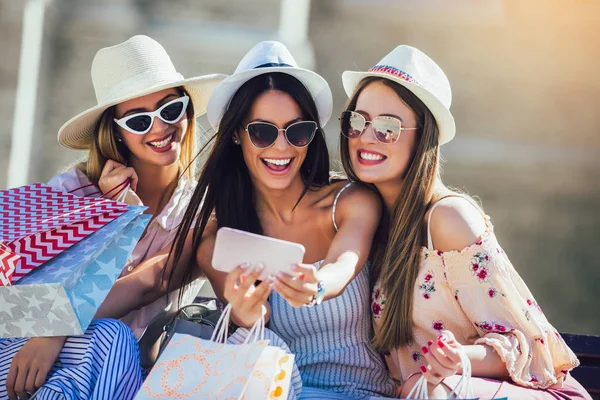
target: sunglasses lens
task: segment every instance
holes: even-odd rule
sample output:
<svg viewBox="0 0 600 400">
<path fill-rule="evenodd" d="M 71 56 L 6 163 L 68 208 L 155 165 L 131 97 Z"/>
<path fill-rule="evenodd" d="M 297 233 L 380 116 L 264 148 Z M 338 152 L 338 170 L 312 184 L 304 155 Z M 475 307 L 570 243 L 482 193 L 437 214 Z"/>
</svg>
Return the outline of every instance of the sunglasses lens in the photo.
<svg viewBox="0 0 600 400">
<path fill-rule="evenodd" d="M 131 130 L 137 132 L 144 132 L 148 130 L 152 123 L 152 118 L 147 115 L 139 115 L 141 116 L 136 116 L 126 121 L 126 126 Z"/>
<path fill-rule="evenodd" d="M 168 105 L 168 106 L 161 110 L 160 114 L 162 118 L 166 121 L 171 122 L 175 122 L 182 116 L 184 104 L 183 101 L 177 101 Z"/>
<path fill-rule="evenodd" d="M 341 122 L 341 130 L 344 135 L 349 138 L 356 138 L 360 136 L 363 131 L 365 127 L 366 120 L 363 116 L 357 113 L 348 111 L 342 113 Z"/>
<path fill-rule="evenodd" d="M 317 129 L 317 124 L 312 121 L 304 121 L 292 125 L 287 129 L 286 134 L 288 142 L 292 145 L 296 147 L 304 147 L 310 144 L 313 139 Z"/>
<path fill-rule="evenodd" d="M 272 125 L 264 123 L 250 123 L 247 128 L 248 134 L 250 139 L 255 146 L 259 148 L 265 148 L 271 146 L 277 139 L 279 133 L 276 127 Z"/>
<path fill-rule="evenodd" d="M 395 118 L 379 117 L 375 117 L 372 122 L 372 127 L 376 137 L 379 142 L 386 143 L 391 143 L 396 142 L 400 134 L 401 130 L 401 125 L 400 121 Z"/>
</svg>

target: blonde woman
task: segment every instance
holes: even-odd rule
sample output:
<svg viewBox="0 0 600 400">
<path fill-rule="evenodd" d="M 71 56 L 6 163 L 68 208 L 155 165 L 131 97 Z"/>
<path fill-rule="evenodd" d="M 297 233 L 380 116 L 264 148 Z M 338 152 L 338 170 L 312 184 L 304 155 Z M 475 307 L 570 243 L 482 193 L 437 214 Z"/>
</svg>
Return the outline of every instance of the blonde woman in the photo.
<svg viewBox="0 0 600 400">
<path fill-rule="evenodd" d="M 524 399 L 591 398 L 568 373 L 580 363 L 547 319 L 497 241 L 489 217 L 468 197 L 450 190 L 444 186 L 439 173 L 439 146 L 451 140 L 455 134 L 454 118 L 450 112 L 451 92 L 448 80 L 437 64 L 420 51 L 409 46 L 399 46 L 367 72 L 344 72 L 342 81 L 351 101 L 341 117 L 341 156 L 346 172 L 352 179 L 373 185 L 382 197 L 386 212 L 380 227 L 384 240 L 377 241 L 373 267 L 373 283 L 372 310 L 375 328 L 374 345 L 384 353 L 391 374 L 401 386 L 401 393 L 404 398 L 422 374 L 428 379 L 429 398 L 445 398 L 461 377 L 460 355 L 463 351 L 470 361 L 476 398 L 504 397 Z"/>
<path fill-rule="evenodd" d="M 177 230 L 195 186 L 191 167 L 195 141 L 195 117 L 204 112 L 210 91 L 223 79 L 220 75 L 184 79 L 175 69 L 168 55 L 160 44 L 147 36 L 136 36 L 118 45 L 102 49 L 96 54 L 92 66 L 92 77 L 98 105 L 81 113 L 63 125 L 58 134 L 58 141 L 67 148 L 88 150 L 87 160 L 52 179 L 49 183 L 53 187 L 82 196 L 123 197 L 127 204 L 148 206 L 147 212 L 153 216 L 118 280 L 97 314 L 98 318 L 120 318 L 121 322 L 109 319 L 96 319 L 82 337 L 48 337 L 0 340 L 0 398 L 26 399 L 38 389 L 37 398 L 78 399 L 82 398 L 123 399 L 133 398 L 142 381 L 138 346 L 136 340 L 153 318 L 164 309 L 168 302 L 190 303 L 197 293 L 201 282 L 197 276 L 184 288 L 171 288 L 167 301 L 159 296 L 167 293 L 158 273 L 150 277 L 155 280 L 149 286 L 156 289 L 134 297 L 126 294 L 137 281 L 125 278 L 138 270 L 160 270 L 164 265 Z M 185 250 L 181 262 L 188 263 L 190 251 Z"/>
</svg>

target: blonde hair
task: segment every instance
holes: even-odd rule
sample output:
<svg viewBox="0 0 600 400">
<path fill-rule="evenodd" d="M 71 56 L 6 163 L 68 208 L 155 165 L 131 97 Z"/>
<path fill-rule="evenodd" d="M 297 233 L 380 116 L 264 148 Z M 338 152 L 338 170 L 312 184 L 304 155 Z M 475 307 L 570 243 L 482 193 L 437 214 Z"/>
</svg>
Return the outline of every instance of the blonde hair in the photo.
<svg viewBox="0 0 600 400">
<path fill-rule="evenodd" d="M 86 174 L 88 178 L 93 184 L 97 186 L 103 169 L 108 160 L 113 160 L 126 165 L 129 158 L 129 151 L 123 142 L 118 142 L 119 132 L 118 127 L 114 121 L 116 106 L 113 106 L 104 111 L 97 123 L 91 143 L 87 160 L 81 162 L 76 167 Z M 194 159 L 196 140 L 196 127 L 193 104 L 190 100 L 186 111 L 188 126 L 182 144 L 182 151 L 179 159 L 180 169 L 188 178 L 192 178 L 194 173 L 194 169 L 191 165 Z M 182 95 L 189 95 L 182 86 L 175 89 Z"/>
<path fill-rule="evenodd" d="M 378 232 L 374 241 L 372 257 L 372 282 L 379 281 L 386 298 L 386 302 L 381 318 L 381 325 L 386 328 L 378 331 L 373 340 L 373 346 L 379 350 L 390 350 L 411 343 L 413 339 L 413 295 L 415 283 L 419 272 L 421 248 L 425 229 L 425 216 L 434 197 L 434 185 L 439 176 L 439 133 L 435 119 L 428 108 L 411 92 L 402 86 L 388 79 L 371 77 L 363 80 L 358 86 L 346 109 L 354 111 L 359 94 L 371 83 L 379 82 L 391 88 L 415 113 L 418 125 L 416 145 L 408 168 L 403 178 L 404 184 L 390 216 L 385 210 Z M 340 154 L 345 171 L 352 180 L 360 181 L 352 167 L 348 149 L 348 139 L 341 135 L 340 142 Z"/>
</svg>

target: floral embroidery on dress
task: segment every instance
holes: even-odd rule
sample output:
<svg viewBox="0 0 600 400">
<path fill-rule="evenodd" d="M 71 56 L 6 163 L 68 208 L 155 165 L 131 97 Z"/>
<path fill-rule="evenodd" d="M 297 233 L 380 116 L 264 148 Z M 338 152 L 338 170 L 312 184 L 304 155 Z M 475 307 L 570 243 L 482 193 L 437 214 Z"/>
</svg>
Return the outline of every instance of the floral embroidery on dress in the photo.
<svg viewBox="0 0 600 400">
<path fill-rule="evenodd" d="M 443 321 L 439 320 L 432 322 L 432 328 L 436 331 L 440 332 L 445 329 Z"/>
<path fill-rule="evenodd" d="M 431 294 L 436 291 L 435 286 L 434 274 L 433 271 L 428 271 L 425 275 L 423 279 L 424 279 L 424 283 L 420 284 L 418 287 L 421 292 L 422 296 L 426 299 L 430 299 L 431 298 Z"/>
<path fill-rule="evenodd" d="M 424 357 L 422 353 L 418 351 L 414 351 L 412 354 L 412 358 L 414 362 L 417 362 Z"/>
<path fill-rule="evenodd" d="M 489 276 L 489 272 L 486 266 L 489 260 L 489 255 L 483 252 L 478 252 L 473 256 L 471 260 L 471 264 L 470 268 L 473 276 L 477 276 L 480 282 L 486 282 Z"/>
<path fill-rule="evenodd" d="M 512 332 L 516 329 L 510 328 L 504 325 L 492 322 L 491 322 L 484 321 L 479 323 L 475 322 L 474 323 L 475 326 L 480 329 L 486 332 L 487 333 L 495 332 L 496 333 L 503 333 Z"/>
<path fill-rule="evenodd" d="M 456 301 L 456 302 L 460 304 L 460 302 L 458 296 L 459 291 L 457 288 L 454 292 L 454 298 Z"/>
<path fill-rule="evenodd" d="M 372 303 L 371 308 L 373 315 L 374 318 L 380 318 L 386 301 L 385 297 L 378 286 L 377 285 L 374 289 L 372 297 Z"/>
<path fill-rule="evenodd" d="M 506 294 L 501 292 L 494 288 L 490 287 L 488 290 L 488 296 L 491 298 L 493 298 L 497 296 L 498 295 L 503 296 L 501 297 L 506 297 Z"/>
<path fill-rule="evenodd" d="M 527 299 L 527 304 L 530 306 L 535 306 L 540 313 L 544 313 L 543 312 L 541 308 L 536 301 L 531 299 Z"/>
</svg>

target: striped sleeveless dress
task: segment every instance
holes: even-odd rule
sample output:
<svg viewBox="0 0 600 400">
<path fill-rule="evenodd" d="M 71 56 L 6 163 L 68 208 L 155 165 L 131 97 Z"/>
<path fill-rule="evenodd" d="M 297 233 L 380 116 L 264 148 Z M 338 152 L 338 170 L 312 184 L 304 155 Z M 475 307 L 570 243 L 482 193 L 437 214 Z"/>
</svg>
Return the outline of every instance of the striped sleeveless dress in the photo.
<svg viewBox="0 0 600 400">
<path fill-rule="evenodd" d="M 45 384 L 35 393 L 34 400 L 81 400 L 85 399 L 98 400 L 133 400 L 143 381 L 142 372 L 139 362 L 139 351 L 136 339 L 131 329 L 121 322 L 113 319 L 94 319 L 83 335 L 68 337 L 65 344 L 47 378 Z M 28 340 L 27 338 L 13 338 L 11 339 L 0 339 L 0 400 L 8 399 L 6 388 L 6 378 L 13 358 Z"/>
<path fill-rule="evenodd" d="M 275 291 L 269 299 L 272 309 L 272 315 L 264 338 L 271 340 L 271 345 L 283 347 L 295 355 L 296 366 L 301 378 L 301 393 L 298 399 L 366 399 L 378 396 L 394 397 L 395 393 L 394 384 L 390 379 L 380 355 L 371 348 L 372 327 L 370 313 L 370 290 L 368 267 L 368 263 L 348 286 L 343 294 L 314 307 L 293 308 Z M 340 190 L 335 199 L 332 214 L 333 223 L 335 228 L 335 209 L 339 196 L 350 184 Z M 299 393 L 298 383 L 292 377 L 292 387 Z M 314 264 L 317 269 L 321 266 L 322 261 Z"/>
</svg>

